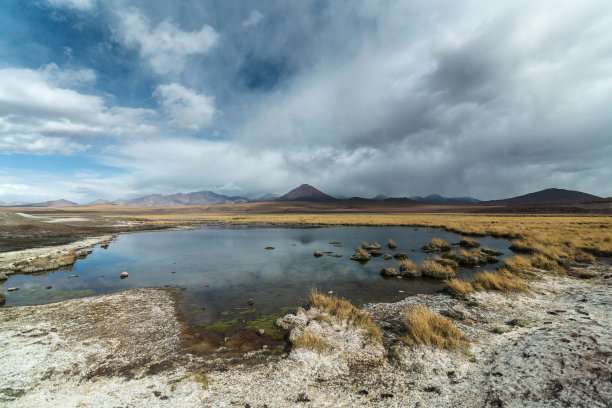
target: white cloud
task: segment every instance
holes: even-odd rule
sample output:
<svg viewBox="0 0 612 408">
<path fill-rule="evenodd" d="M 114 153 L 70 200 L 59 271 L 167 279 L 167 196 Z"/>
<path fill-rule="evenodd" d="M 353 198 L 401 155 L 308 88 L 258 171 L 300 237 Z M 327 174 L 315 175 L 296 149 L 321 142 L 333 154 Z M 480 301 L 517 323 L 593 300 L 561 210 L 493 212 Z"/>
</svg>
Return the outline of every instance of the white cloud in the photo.
<svg viewBox="0 0 612 408">
<path fill-rule="evenodd" d="M 171 117 L 173 122 L 180 127 L 194 131 L 206 126 L 211 123 L 215 112 L 214 98 L 198 93 L 179 84 L 175 83 L 160 85 L 155 90 L 154 95 L 158 100 L 164 111 Z"/>
<path fill-rule="evenodd" d="M 150 110 L 119 107 L 108 107 L 101 97 L 81 93 L 65 87 L 89 84 L 96 80 L 92 70 L 70 71 L 63 71 L 53 64 L 37 70 L 10 68 L 0 70 L 0 151 L 5 153 L 62 154 L 72 154 L 83 151 L 90 147 L 81 140 L 94 136 L 138 136 L 155 132 L 156 128 L 151 122 L 154 112 Z"/>
<path fill-rule="evenodd" d="M 166 19 L 156 27 L 152 29 L 148 20 L 136 10 L 131 11 L 122 11 L 119 16 L 120 22 L 118 33 L 119 38 L 127 45 L 131 47 L 139 47 L 141 56 L 149 62 L 154 72 L 161 74 L 180 73 L 184 66 L 187 56 L 207 53 L 216 43 L 219 35 L 212 27 L 205 25 L 198 31 L 191 32 L 183 31 Z"/>
<path fill-rule="evenodd" d="M 77 9 L 82 10 L 89 10 L 95 6 L 96 0 L 46 0 L 46 2 L 52 6 L 59 7 L 68 7 Z"/>
<path fill-rule="evenodd" d="M 243 20 L 242 26 L 246 28 L 247 27 L 255 26 L 259 24 L 263 18 L 263 14 L 260 12 L 256 10 L 253 11 L 252 10 L 248 18 L 244 21 Z"/>
</svg>

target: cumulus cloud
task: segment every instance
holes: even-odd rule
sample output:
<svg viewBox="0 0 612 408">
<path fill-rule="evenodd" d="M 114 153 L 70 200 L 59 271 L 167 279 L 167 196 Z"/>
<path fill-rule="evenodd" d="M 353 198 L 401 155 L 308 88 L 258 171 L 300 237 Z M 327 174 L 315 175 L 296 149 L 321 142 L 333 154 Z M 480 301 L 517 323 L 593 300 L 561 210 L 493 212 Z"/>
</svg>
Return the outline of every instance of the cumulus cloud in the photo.
<svg viewBox="0 0 612 408">
<path fill-rule="evenodd" d="M 91 70 L 75 71 L 62 71 L 54 65 L 37 70 L 10 68 L 0 70 L 0 151 L 8 153 L 57 154 L 74 154 L 88 149 L 89 145 L 82 141 L 93 136 L 117 136 L 151 134 L 157 128 L 149 122 L 154 112 L 149 110 L 107 106 L 101 97 L 82 93 L 65 87 L 69 85 L 77 86 L 94 81 L 95 76 Z"/>
<path fill-rule="evenodd" d="M 154 28 L 150 28 L 150 23 L 137 9 L 129 11 L 122 10 L 119 15 L 120 23 L 117 33 L 119 38 L 129 47 L 139 47 L 141 56 L 147 60 L 155 73 L 160 74 L 180 73 L 182 70 L 188 56 L 207 53 L 216 43 L 218 39 L 218 33 L 208 25 L 203 25 L 199 31 L 188 32 L 181 29 L 168 20 L 164 20 Z"/>
<path fill-rule="evenodd" d="M 263 14 L 256 10 L 252 10 L 247 19 L 243 21 L 242 26 L 246 28 L 247 27 L 255 26 L 259 24 L 263 18 Z"/>
<path fill-rule="evenodd" d="M 177 83 L 158 85 L 155 91 L 154 95 L 158 100 L 164 111 L 171 117 L 173 122 L 178 126 L 187 129 L 195 131 L 210 124 L 215 113 L 214 98 L 198 93 Z"/>
</svg>

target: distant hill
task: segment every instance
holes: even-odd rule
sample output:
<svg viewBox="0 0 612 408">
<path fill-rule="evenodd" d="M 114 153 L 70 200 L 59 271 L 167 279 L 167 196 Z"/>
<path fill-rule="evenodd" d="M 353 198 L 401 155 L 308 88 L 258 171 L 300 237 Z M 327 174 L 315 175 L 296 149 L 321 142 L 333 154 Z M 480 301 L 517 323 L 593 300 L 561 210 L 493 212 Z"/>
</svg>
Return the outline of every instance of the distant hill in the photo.
<svg viewBox="0 0 612 408">
<path fill-rule="evenodd" d="M 476 204 L 482 202 L 476 198 L 470 197 L 446 197 L 436 194 L 431 194 L 425 197 L 415 196 L 409 198 L 416 201 L 427 203 L 438 204 L 449 204 L 453 205 L 472 204 Z"/>
<path fill-rule="evenodd" d="M 384 200 L 389 198 L 388 196 L 381 194 L 378 195 L 372 198 L 374 200 Z"/>
<path fill-rule="evenodd" d="M 185 194 L 181 193 L 167 195 L 155 194 L 139 198 L 128 200 L 118 200 L 113 202 L 113 204 L 128 206 L 157 207 L 190 206 L 188 205 L 210 205 L 225 204 L 244 203 L 250 201 L 246 198 L 238 196 L 227 196 L 215 193 L 211 191 L 202 191 L 198 192 L 193 192 Z"/>
<path fill-rule="evenodd" d="M 553 188 L 540 191 L 519 196 L 506 199 L 487 201 L 480 203 L 486 205 L 519 205 L 542 204 L 590 200 L 600 199 L 601 197 L 577 191 Z"/>
<path fill-rule="evenodd" d="M 24 204 L 18 205 L 14 203 L 11 203 L 16 206 L 31 207 L 70 207 L 77 206 L 79 205 L 75 203 L 64 199 L 60 199 L 58 200 L 53 200 L 40 203 Z"/>
<path fill-rule="evenodd" d="M 91 202 L 85 205 L 91 205 L 89 206 L 98 205 L 112 205 L 113 203 L 107 200 L 102 199 L 98 199 L 96 200 Z"/>
<path fill-rule="evenodd" d="M 279 197 L 277 194 L 269 193 L 266 194 L 265 194 L 260 197 L 253 200 L 251 201 L 268 201 L 273 200 L 279 198 Z"/>
<path fill-rule="evenodd" d="M 297 201 L 320 202 L 331 202 L 338 201 L 338 199 L 326 194 L 315 188 L 307 184 L 303 184 L 284 195 L 278 198 L 276 201 Z"/>
</svg>

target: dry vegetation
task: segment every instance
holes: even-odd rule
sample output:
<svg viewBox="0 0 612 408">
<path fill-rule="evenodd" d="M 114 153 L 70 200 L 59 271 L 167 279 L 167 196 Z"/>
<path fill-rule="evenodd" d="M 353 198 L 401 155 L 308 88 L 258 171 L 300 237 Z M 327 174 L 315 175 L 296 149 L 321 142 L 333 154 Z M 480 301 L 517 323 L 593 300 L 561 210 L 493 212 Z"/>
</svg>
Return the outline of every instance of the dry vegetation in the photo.
<svg viewBox="0 0 612 408">
<path fill-rule="evenodd" d="M 292 343 L 294 348 L 306 348 L 312 350 L 319 351 L 319 352 L 328 350 L 332 348 L 330 344 L 321 339 L 314 334 L 310 332 L 304 332 Z"/>
<path fill-rule="evenodd" d="M 421 274 L 426 277 L 434 278 L 439 279 L 446 279 L 452 277 L 454 277 L 455 273 L 451 267 L 443 265 L 439 263 L 432 260 L 426 260 L 420 267 Z"/>
<path fill-rule="evenodd" d="M 580 269 L 572 271 L 572 275 L 578 278 L 583 279 L 591 279 L 596 277 L 599 275 L 594 271 L 593 271 L 585 269 Z"/>
<path fill-rule="evenodd" d="M 496 272 L 490 272 L 486 271 L 478 274 L 474 277 L 473 286 L 476 290 L 488 290 L 506 292 L 522 292 L 527 291 L 527 286 L 515 276 L 503 270 Z"/>
<path fill-rule="evenodd" d="M 407 334 L 400 339 L 405 343 L 410 346 L 421 344 L 432 345 L 438 348 L 452 350 L 458 348 L 465 339 L 465 338 L 458 328 L 448 319 L 432 311 L 423 305 L 415 305 L 406 310 L 403 316 L 403 322 L 407 330 Z"/>
<path fill-rule="evenodd" d="M 474 292 L 474 288 L 470 282 L 465 281 L 453 278 L 446 282 L 447 286 L 444 289 L 445 292 L 451 295 L 458 297 L 462 297 L 470 293 Z"/>
<path fill-rule="evenodd" d="M 354 306 L 347 300 L 335 297 L 323 295 L 317 290 L 312 288 L 309 299 L 309 306 L 318 309 L 322 312 L 335 316 L 341 320 L 345 320 L 365 330 L 369 339 L 375 342 L 382 342 L 382 334 L 378 326 L 373 323 L 369 315 Z"/>
</svg>

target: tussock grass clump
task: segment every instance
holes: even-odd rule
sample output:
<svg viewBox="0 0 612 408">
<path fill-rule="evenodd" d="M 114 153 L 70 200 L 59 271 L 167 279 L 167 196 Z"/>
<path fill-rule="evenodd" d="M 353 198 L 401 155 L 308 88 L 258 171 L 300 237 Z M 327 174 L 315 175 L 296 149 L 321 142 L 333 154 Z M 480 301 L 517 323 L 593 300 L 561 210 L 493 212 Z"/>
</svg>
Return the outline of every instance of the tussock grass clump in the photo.
<svg viewBox="0 0 612 408">
<path fill-rule="evenodd" d="M 537 254 L 532 256 L 530 262 L 533 267 L 544 270 L 553 272 L 557 274 L 565 274 L 565 269 L 559 265 L 557 261 L 550 259 L 545 256 L 541 254 Z"/>
<path fill-rule="evenodd" d="M 485 247 L 481 248 L 480 247 L 480 251 L 485 254 L 488 255 L 495 256 L 499 256 L 503 255 L 503 252 L 495 250 Z"/>
<path fill-rule="evenodd" d="M 330 344 L 321 339 L 314 334 L 310 332 L 305 332 L 298 336 L 293 343 L 293 348 L 304 348 L 321 352 L 324 351 L 329 350 L 333 348 Z"/>
<path fill-rule="evenodd" d="M 446 266 L 431 260 L 427 260 L 421 265 L 420 270 L 423 276 L 439 279 L 447 279 L 455 276 L 454 270 L 448 266 Z"/>
<path fill-rule="evenodd" d="M 457 349 L 466 338 L 450 319 L 444 317 L 432 311 L 423 305 L 415 305 L 406 310 L 402 318 L 407 330 L 407 334 L 400 339 L 405 343 L 410 346 L 421 344 L 432 345 L 438 348 L 450 350 Z"/>
<path fill-rule="evenodd" d="M 351 256 L 350 260 L 355 260 L 361 262 L 365 262 L 370 261 L 371 257 L 370 253 L 361 247 L 358 247 L 355 251 L 355 253 Z"/>
<path fill-rule="evenodd" d="M 453 296 L 459 297 L 463 297 L 469 293 L 476 291 L 470 282 L 469 282 L 453 278 L 446 282 L 446 286 L 444 289 L 445 292 Z"/>
<path fill-rule="evenodd" d="M 422 247 L 422 250 L 426 252 L 446 252 L 451 250 L 451 245 L 447 242 L 444 240 L 440 238 L 435 238 L 430 241 L 430 243 Z"/>
<path fill-rule="evenodd" d="M 387 246 L 389 249 L 393 249 L 397 248 L 398 245 L 397 244 L 393 239 L 389 239 L 387 245 Z"/>
<path fill-rule="evenodd" d="M 522 282 L 518 281 L 516 277 L 503 271 L 496 272 L 496 273 L 486 271 L 476 274 L 473 282 L 473 286 L 475 289 L 480 291 L 485 290 L 489 290 L 505 292 L 522 292 L 527 291 L 527 286 Z"/>
<path fill-rule="evenodd" d="M 351 323 L 365 330 L 369 339 L 375 342 L 382 342 L 382 334 L 379 328 L 372 321 L 369 315 L 352 305 L 348 300 L 324 295 L 320 293 L 317 289 L 313 288 L 310 293 L 309 302 L 309 306 L 316 308 L 328 314 L 343 320 L 346 319 Z"/>
<path fill-rule="evenodd" d="M 572 275 L 578 278 L 583 279 L 590 279 L 595 278 L 599 275 L 594 271 L 593 271 L 585 269 L 578 269 L 580 270 L 576 270 L 572 271 Z"/>
<path fill-rule="evenodd" d="M 526 320 L 522 319 L 515 318 L 511 320 L 507 323 L 511 326 L 516 327 L 528 327 L 528 323 Z"/>
<path fill-rule="evenodd" d="M 471 249 L 480 247 L 480 242 L 466 237 L 462 237 L 459 244 L 463 248 Z"/>
<path fill-rule="evenodd" d="M 501 268 L 501 269 L 509 272 L 514 275 L 519 276 L 531 276 L 532 274 L 530 270 L 531 266 L 531 262 L 527 259 L 520 256 L 515 256 L 505 260 L 505 264 Z"/>
<path fill-rule="evenodd" d="M 455 259 L 443 257 L 435 257 L 435 262 L 451 268 L 456 268 L 460 265 L 459 264 Z"/>
<path fill-rule="evenodd" d="M 421 272 L 418 265 L 412 261 L 408 259 L 400 262 L 400 273 L 402 276 L 409 277 L 417 277 L 421 276 Z"/>
</svg>

